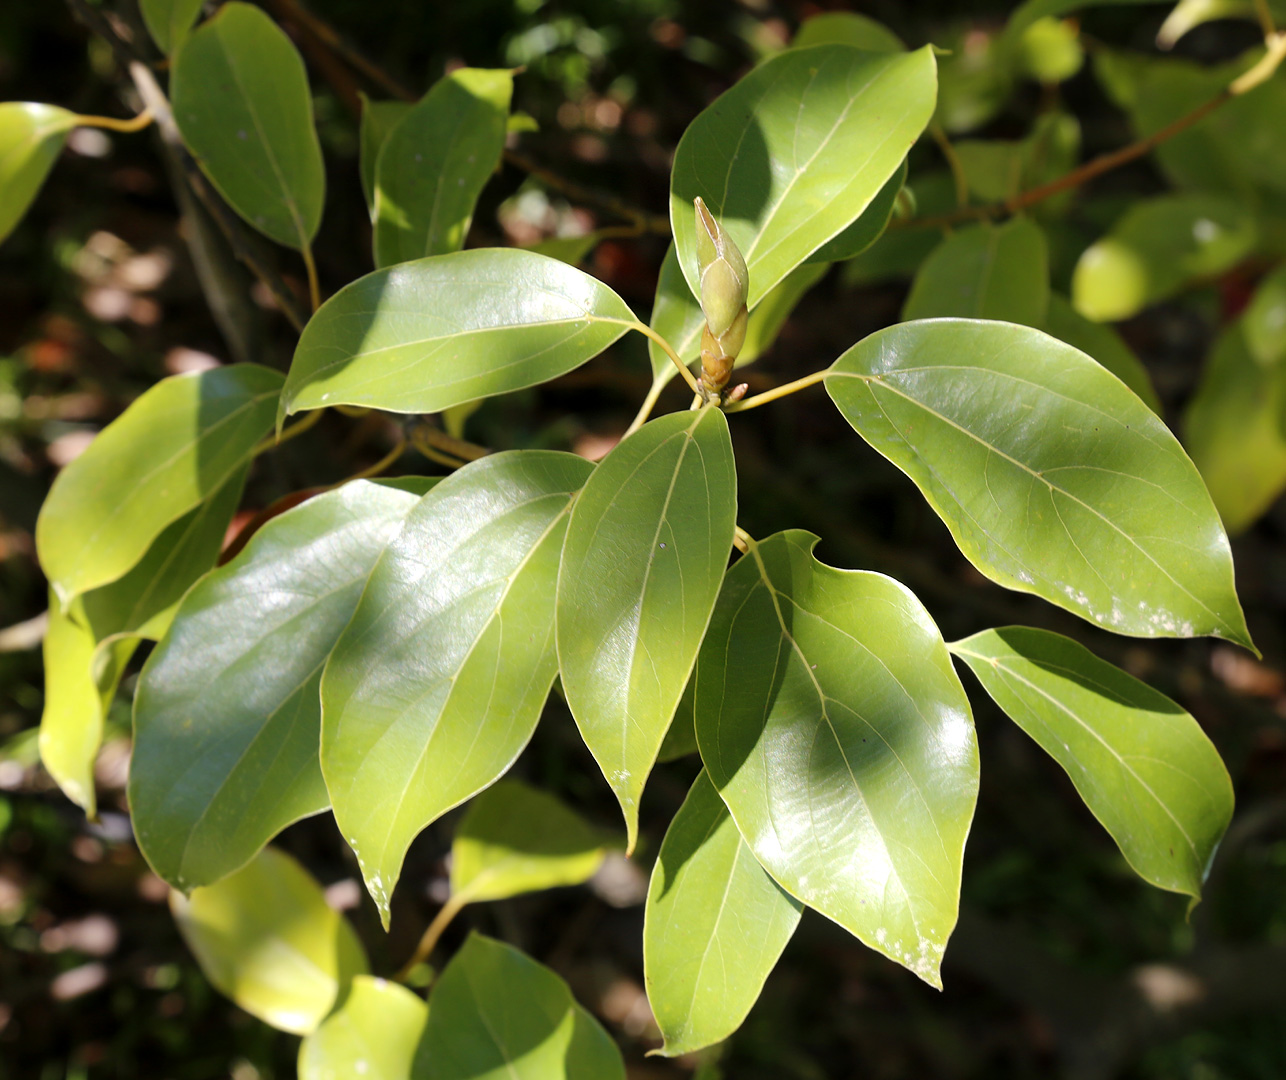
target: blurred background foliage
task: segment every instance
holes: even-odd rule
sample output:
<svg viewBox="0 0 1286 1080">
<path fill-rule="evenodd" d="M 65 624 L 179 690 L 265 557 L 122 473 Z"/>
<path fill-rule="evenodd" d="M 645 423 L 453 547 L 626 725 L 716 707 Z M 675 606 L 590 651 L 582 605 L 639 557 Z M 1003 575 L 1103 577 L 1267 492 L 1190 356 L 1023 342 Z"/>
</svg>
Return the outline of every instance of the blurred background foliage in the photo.
<svg viewBox="0 0 1286 1080">
<path fill-rule="evenodd" d="M 641 928 L 646 869 L 697 768 L 691 757 L 658 768 L 648 789 L 639 858 L 611 860 L 591 885 L 473 907 L 448 934 L 457 944 L 471 925 L 516 943 L 559 971 L 625 1047 L 631 1077 L 840 1078 L 1129 1078 L 1133 1080 L 1269 1080 L 1286 1074 L 1286 507 L 1280 501 L 1234 543 L 1240 590 L 1264 662 L 1213 641 L 1126 643 L 985 581 L 957 554 L 940 522 L 892 468 L 856 440 L 835 412 L 804 394 L 733 427 L 742 474 L 742 523 L 757 536 L 791 524 L 821 533 L 828 562 L 892 572 L 919 593 L 949 639 L 1015 621 L 1069 633 L 1181 702 L 1214 738 L 1235 780 L 1239 810 L 1199 909 L 1139 882 L 1053 763 L 978 695 L 975 701 L 985 774 L 965 866 L 963 918 L 946 957 L 942 995 L 809 913 L 742 1031 L 716 1053 L 669 1063 L 643 1057 L 657 1042 L 641 984 Z M 31 543 L 36 513 L 56 470 L 157 378 L 236 359 L 207 303 L 190 254 L 191 231 L 152 138 L 78 129 L 31 213 L 0 250 L 0 1067 L 6 1078 L 291 1077 L 298 1041 L 252 1020 L 212 990 L 180 943 L 158 881 L 133 847 L 124 798 L 132 674 L 115 704 L 98 773 L 103 813 L 88 823 L 38 769 L 35 737 L 42 701 L 39 643 L 45 591 Z M 803 0 L 474 0 L 466 4 L 396 0 L 312 0 L 312 9 L 417 96 L 452 65 L 522 67 L 513 107 L 532 119 L 477 211 L 469 245 L 535 242 L 617 223 L 610 198 L 664 216 L 670 155 L 685 126 L 715 96 L 829 5 Z M 910 43 L 944 46 L 941 117 L 985 200 L 1008 194 L 970 138 L 1026 140 L 1063 113 L 1047 154 L 1018 162 L 1027 186 L 1132 139 L 1128 73 L 1157 52 L 1168 5 L 1108 5 L 1026 35 L 1017 67 L 995 63 L 1009 4 L 872 2 L 854 6 Z M 864 334 L 898 319 L 911 271 L 941 237 L 936 230 L 900 230 L 864 259 L 832 272 L 805 299 L 763 361 L 745 372 L 756 390 L 819 369 Z M 549 445 L 599 457 L 617 440 L 651 382 L 641 338 L 545 388 L 489 402 L 470 421 L 470 438 L 498 449 Z M 0 100 L 50 101 L 85 113 L 123 115 L 117 59 L 60 1 L 0 3 Z M 295 0 L 262 0 L 299 43 L 309 64 L 328 171 L 328 203 L 316 251 L 328 292 L 369 269 L 369 231 L 357 173 L 357 89 L 374 92 L 305 32 Z M 1146 365 L 1172 427 L 1193 395 L 1207 354 L 1271 264 L 1260 251 L 1149 306 L 1118 328 Z M 327 815 L 292 827 L 282 838 L 355 921 L 379 973 L 396 969 L 445 895 L 451 819 L 430 828 L 412 847 L 386 938 Z M 349 476 L 394 445 L 390 419 L 327 417 L 317 429 L 262 460 L 251 477 L 242 518 L 293 490 Z M 1150 156 L 1042 208 L 1056 290 L 1068 292 L 1076 259 L 1139 199 L 1170 190 L 1164 172 Z M 616 807 L 557 698 L 517 770 L 613 822 Z M 586 263 L 641 313 L 649 309 L 666 238 L 651 234 L 600 243 Z M 289 327 L 237 263 L 223 265 L 254 355 L 284 370 L 294 344 Z M 1168 54 L 1196 64 L 1227 64 L 1261 39 L 1254 21 L 1220 19 L 1183 34 Z M 912 154 L 911 178 L 922 215 L 955 204 L 943 152 L 928 139 Z M 139 34 L 133 0 L 80 3 Z M 302 270 L 275 252 L 288 283 L 303 294 Z M 409 453 L 399 471 L 432 471 Z"/>
</svg>

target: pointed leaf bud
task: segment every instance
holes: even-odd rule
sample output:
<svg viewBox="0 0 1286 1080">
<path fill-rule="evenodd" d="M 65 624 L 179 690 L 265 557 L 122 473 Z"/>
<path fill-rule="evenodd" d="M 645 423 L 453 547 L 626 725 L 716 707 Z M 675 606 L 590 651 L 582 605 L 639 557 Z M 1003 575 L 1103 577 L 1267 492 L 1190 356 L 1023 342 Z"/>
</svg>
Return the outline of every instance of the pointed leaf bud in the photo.
<svg viewBox="0 0 1286 1080">
<path fill-rule="evenodd" d="M 749 275 L 744 259 L 733 241 L 709 212 L 699 195 L 694 201 L 697 223 L 696 233 L 701 305 L 711 332 L 717 338 L 726 333 L 747 303 Z"/>
</svg>

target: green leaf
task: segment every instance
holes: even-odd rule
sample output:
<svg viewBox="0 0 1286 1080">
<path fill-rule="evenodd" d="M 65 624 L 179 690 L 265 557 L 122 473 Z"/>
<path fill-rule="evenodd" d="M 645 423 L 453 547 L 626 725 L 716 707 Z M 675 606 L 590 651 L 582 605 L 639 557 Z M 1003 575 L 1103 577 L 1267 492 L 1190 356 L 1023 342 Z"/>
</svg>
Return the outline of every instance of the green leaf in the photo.
<svg viewBox="0 0 1286 1080">
<path fill-rule="evenodd" d="M 947 316 L 1001 320 L 1039 326 L 1045 321 L 1049 299 L 1049 275 L 1047 247 L 1043 230 L 1029 219 L 1018 217 L 998 226 L 986 222 L 956 230 L 928 256 L 915 277 L 901 316 L 907 320 Z"/>
<path fill-rule="evenodd" d="M 593 277 L 552 258 L 517 249 L 477 249 L 419 260 L 374 272 L 345 287 L 323 305 L 306 326 L 295 353 L 282 398 L 280 416 L 341 403 L 405 413 L 435 412 L 466 402 L 540 384 L 576 368 L 606 349 L 638 322 L 620 297 Z"/>
<path fill-rule="evenodd" d="M 288 37 L 261 8 L 232 0 L 188 36 L 173 58 L 171 89 L 174 116 L 184 140 L 204 172 L 232 208 L 250 224 L 276 242 L 298 249 L 308 248 L 318 229 L 323 211 L 325 179 L 321 150 L 313 120 L 312 100 L 303 61 Z"/>
<path fill-rule="evenodd" d="M 1014 61 L 1018 71 L 1027 76 L 1048 85 L 1066 81 L 1076 74 L 1084 63 L 1085 52 L 1079 40 L 1079 29 L 1073 22 L 1045 16 L 1029 24 L 1015 41 Z"/>
<path fill-rule="evenodd" d="M 826 12 L 809 17 L 803 22 L 791 43 L 792 49 L 828 44 L 842 44 L 873 52 L 901 52 L 905 50 L 905 46 L 899 37 L 881 23 L 868 17 L 850 12 Z"/>
<path fill-rule="evenodd" d="M 861 287 L 893 280 L 910 279 L 941 240 L 935 230 L 908 228 L 885 232 L 870 248 L 845 263 L 841 269 L 841 281 L 847 288 Z M 919 177 L 909 183 L 906 189 L 916 209 L 917 216 L 934 216 L 950 212 L 956 208 L 955 184 L 950 174 L 945 170 Z"/>
<path fill-rule="evenodd" d="M 282 376 L 259 366 L 240 364 L 162 380 L 141 396 L 56 478 L 37 521 L 36 542 L 41 565 L 64 606 L 85 591 L 117 580 L 138 563 L 166 527 L 206 500 L 246 464 L 260 439 L 270 430 Z"/>
<path fill-rule="evenodd" d="M 674 717 L 658 752 L 657 763 L 664 763 L 698 752 L 695 730 L 695 682 L 690 678 L 678 705 Z"/>
<path fill-rule="evenodd" d="M 362 947 L 347 920 L 327 905 L 321 887 L 294 859 L 279 850 L 266 848 L 242 870 L 214 885 L 194 890 L 189 897 L 173 890 L 169 902 L 181 934 L 210 982 L 247 1012 L 278 1029 L 302 1035 L 314 1031 L 336 1003 L 342 1003 L 352 979 L 368 970 Z"/>
<path fill-rule="evenodd" d="M 31 204 L 61 151 L 68 132 L 76 125 L 77 115 L 58 107 L 36 103 L 0 102 L 0 242 L 7 238 Z"/>
<path fill-rule="evenodd" d="M 443 971 L 433 990 L 423 1049 L 425 1080 L 625 1080 L 625 1069 L 619 1053 L 594 1019 L 576 1003 L 565 983 L 555 973 L 510 946 L 474 933 Z"/>
<path fill-rule="evenodd" d="M 601 235 L 597 232 L 590 232 L 579 236 L 551 237 L 525 248 L 534 253 L 550 257 L 573 266 L 581 265 L 589 253 L 601 241 Z"/>
<path fill-rule="evenodd" d="M 981 200 L 1001 201 L 1053 180 L 1072 169 L 1077 162 L 1081 141 L 1080 123 L 1067 113 L 1049 112 L 1037 119 L 1029 136 L 1021 140 L 961 139 L 953 145 L 971 192 Z M 1038 213 L 1059 202 L 1060 196 L 1042 201 L 1033 211 Z"/>
<path fill-rule="evenodd" d="M 694 295 L 698 292 L 694 198 L 700 195 L 745 257 L 751 279 L 748 306 L 752 309 L 791 271 L 860 216 L 895 171 L 928 122 L 933 109 L 936 84 L 934 57 L 929 47 L 911 53 L 875 54 L 843 45 L 824 45 L 808 49 L 790 49 L 755 69 L 700 114 L 687 129 L 677 147 L 671 181 L 671 222 L 682 270 Z M 802 113 L 810 118 L 806 126 L 797 121 Z"/>
<path fill-rule="evenodd" d="M 856 257 L 878 240 L 889 224 L 899 195 L 906 182 L 908 166 L 905 160 L 885 183 L 858 219 L 808 257 L 805 264 L 840 262 Z M 782 290 L 786 281 L 780 285 L 764 298 L 764 303 Z"/>
<path fill-rule="evenodd" d="M 1250 353 L 1259 364 L 1266 367 L 1281 364 L 1286 358 L 1286 266 L 1282 266 L 1261 281 L 1245 310 L 1242 320 L 1246 344 Z"/>
<path fill-rule="evenodd" d="M 364 94 L 359 94 L 362 106 L 359 140 L 359 167 L 362 186 L 368 210 L 374 222 L 375 204 L 376 165 L 380 151 L 391 132 L 413 107 L 411 103 L 399 101 L 373 101 Z"/>
<path fill-rule="evenodd" d="M 168 56 L 181 46 L 201 12 L 204 0 L 139 0 L 139 9 L 147 29 L 160 51 Z"/>
<path fill-rule="evenodd" d="M 358 480 L 316 497 L 266 523 L 236 558 L 203 579 L 185 596 L 169 632 L 143 668 L 135 700 L 130 799 L 138 845 L 158 875 L 180 889 L 209 884 L 244 865 L 273 835 L 295 820 L 324 810 L 329 803 L 319 763 L 321 719 L 319 689 L 323 664 L 354 612 L 375 562 L 418 500 L 416 493 Z"/>
<path fill-rule="evenodd" d="M 736 475 L 726 417 L 710 407 L 657 417 L 623 440 L 599 464 L 577 500 L 566 537 L 558 580 L 557 643 L 560 671 L 567 702 L 584 739 L 621 804 L 627 827 L 627 852 L 632 852 L 637 836 L 638 800 L 691 672 L 720 587 L 735 531 Z"/>
<path fill-rule="evenodd" d="M 1052 293 L 1044 328 L 1048 333 L 1093 358 L 1125 384 L 1154 412 L 1161 416 L 1161 406 L 1146 368 L 1114 328 L 1106 324 L 1094 322 L 1079 314 L 1066 298 Z"/>
<path fill-rule="evenodd" d="M 1065 769 L 1087 806 L 1112 836 L 1135 871 L 1155 886 L 1197 897 L 1215 851 L 1232 815 L 1234 791 L 1220 756 L 1194 719 L 1170 699 L 1097 657 L 1075 641 L 1051 632 L 1021 626 L 985 631 L 948 646 L 953 654 L 965 661 L 997 704 Z"/>
<path fill-rule="evenodd" d="M 387 925 L 389 901 L 410 841 L 430 822 L 492 783 L 508 769 L 532 735 L 557 670 L 553 625 L 558 563 L 573 498 L 593 466 L 572 454 L 531 450 L 495 454 L 471 463 L 443 481 L 410 512 L 402 529 L 373 570 L 357 609 L 327 664 L 322 680 L 322 768 L 339 828 L 356 853 L 368 888 Z"/>
<path fill-rule="evenodd" d="M 467 898 L 468 902 L 495 900 L 557 887 L 581 884 L 593 876 L 602 863 L 606 852 L 604 836 L 552 795 L 514 779 L 503 779 L 474 798 L 458 826 L 452 843 L 451 888 L 453 897 Z"/>
<path fill-rule="evenodd" d="M 1185 443 L 1206 484 L 1227 529 L 1235 535 L 1251 526 L 1286 489 L 1286 364 L 1261 365 L 1251 354 L 1247 343 L 1249 316 L 1225 331 L 1217 341 L 1184 418 Z"/>
<path fill-rule="evenodd" d="M 324 1020 L 317 1029 L 303 1039 L 299 1052 L 298 1069 L 299 1080 L 335 1080 L 342 1077 L 356 1077 L 365 1080 L 410 1080 L 423 1075 L 424 1065 L 417 1068 L 416 1053 L 427 1023 L 428 1007 L 415 993 L 395 983 L 365 975 L 358 975 L 353 979 L 350 992 L 343 1005 Z"/>
<path fill-rule="evenodd" d="M 461 68 L 443 77 L 388 135 L 377 158 L 374 209 L 374 247 L 377 268 L 462 249 L 479 193 L 498 166 L 503 151 L 513 83 L 512 71 Z"/>
<path fill-rule="evenodd" d="M 1171 194 L 1136 203 L 1107 236 L 1090 246 L 1080 257 L 1072 277 L 1072 302 L 1077 311 L 1093 321 L 1114 321 L 1130 317 L 1148 305 L 1176 293 L 1192 280 L 1216 276 L 1233 267 L 1255 247 L 1256 227 L 1253 215 L 1228 197 L 1198 194 Z"/>
<path fill-rule="evenodd" d="M 646 907 L 643 942 L 647 997 L 666 1042 L 661 1053 L 673 1057 L 719 1042 L 739 1028 L 798 923 L 803 906 L 781 888 L 760 865 L 742 837 L 706 773 L 702 771 L 670 825 L 652 872 Z"/>
<path fill-rule="evenodd" d="M 696 732 L 706 770 L 759 863 L 789 892 L 936 987 L 943 950 L 957 917 L 962 854 L 978 791 L 978 756 L 969 706 L 937 628 L 916 598 L 902 584 L 874 572 L 838 570 L 818 562 L 811 553 L 818 538 L 794 529 L 757 544 L 730 570 L 699 659 L 696 678 Z"/>
<path fill-rule="evenodd" d="M 865 338 L 837 360 L 825 382 L 833 401 L 861 436 L 911 478 L 946 524 L 963 553 L 985 576 L 1008 588 L 1035 594 L 1116 633 L 1148 637 L 1213 635 L 1251 646 L 1233 584 L 1233 568 L 1227 538 L 1197 470 L 1161 421 L 1112 374 L 1083 354 L 1035 329 L 999 323 L 945 319 L 898 325 Z"/>
<path fill-rule="evenodd" d="M 1016 39 L 1029 27 L 1038 20 L 1047 17 L 1059 17 L 1094 7 L 1115 6 L 1137 6 L 1152 3 L 1165 3 L 1171 0 L 1026 0 L 1010 16 L 1004 32 L 1006 39 Z"/>
</svg>

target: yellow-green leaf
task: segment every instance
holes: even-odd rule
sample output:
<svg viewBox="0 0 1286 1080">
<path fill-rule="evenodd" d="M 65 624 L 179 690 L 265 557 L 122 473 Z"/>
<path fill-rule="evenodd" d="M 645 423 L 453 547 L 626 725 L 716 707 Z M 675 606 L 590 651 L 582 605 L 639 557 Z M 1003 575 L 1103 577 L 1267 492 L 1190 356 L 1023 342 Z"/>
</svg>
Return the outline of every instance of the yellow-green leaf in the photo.
<svg viewBox="0 0 1286 1080">
<path fill-rule="evenodd" d="M 0 243 L 10 234 L 34 199 L 64 145 L 67 134 L 76 124 L 76 115 L 64 109 L 38 103 L 9 102 L 0 104 Z"/>
<path fill-rule="evenodd" d="M 301 1042 L 298 1064 L 298 1080 L 411 1080 L 423 1077 L 425 1065 L 417 1061 L 417 1052 L 428 1020 L 428 1008 L 424 1001 L 411 991 L 395 983 L 365 975 L 358 975 L 353 979 L 347 1000 Z"/>
</svg>

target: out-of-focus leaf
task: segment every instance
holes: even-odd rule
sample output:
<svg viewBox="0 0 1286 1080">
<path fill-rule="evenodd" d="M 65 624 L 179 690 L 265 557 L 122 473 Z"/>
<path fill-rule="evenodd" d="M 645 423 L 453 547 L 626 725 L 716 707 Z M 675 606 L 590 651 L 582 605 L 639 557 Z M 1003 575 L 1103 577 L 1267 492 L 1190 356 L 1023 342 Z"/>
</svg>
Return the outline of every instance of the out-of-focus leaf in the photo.
<svg viewBox="0 0 1286 1080">
<path fill-rule="evenodd" d="M 1067 113 L 1047 113 L 1036 122 L 1030 135 L 1022 140 L 1003 140 L 963 139 L 955 143 L 955 150 L 971 191 L 976 197 L 988 201 L 1002 201 L 1053 179 L 1070 170 L 1075 164 L 1080 149 L 1080 126 L 1078 121 Z M 1059 196 L 1036 205 L 1043 212 L 1052 202 L 1057 203 Z"/>
<path fill-rule="evenodd" d="M 62 149 L 68 132 L 76 125 L 76 115 L 62 108 L 38 103 L 0 102 L 0 243 L 10 234 L 34 199 Z"/>
<path fill-rule="evenodd" d="M 589 253 L 599 242 L 601 236 L 593 231 L 580 236 L 552 237 L 532 245 L 525 250 L 556 259 L 573 266 L 581 265 Z"/>
<path fill-rule="evenodd" d="M 902 228 L 887 231 L 868 249 L 845 263 L 841 269 L 841 280 L 845 286 L 852 288 L 912 278 L 927 256 L 940 244 L 941 236 L 936 230 L 921 228 Z M 912 179 L 906 187 L 916 206 L 916 216 L 932 216 L 949 212 L 956 207 L 955 183 L 949 173 L 943 171 Z"/>
<path fill-rule="evenodd" d="M 359 139 L 359 167 L 362 186 L 368 210 L 374 222 L 375 203 L 376 165 L 380 151 L 392 131 L 414 106 L 410 103 L 401 101 L 373 101 L 361 93 L 362 110 Z"/>
<path fill-rule="evenodd" d="M 182 44 L 201 12 L 204 0 L 139 0 L 139 10 L 148 31 L 163 54 L 170 55 Z"/>
<path fill-rule="evenodd" d="M 1245 311 L 1242 320 L 1247 348 L 1256 361 L 1265 367 L 1279 364 L 1286 359 L 1286 265 L 1279 268 L 1261 282 Z"/>
<path fill-rule="evenodd" d="M 1053 336 L 1090 356 L 1115 375 L 1156 413 L 1161 416 L 1161 406 L 1150 377 L 1142 363 L 1113 327 L 1087 319 L 1076 311 L 1067 299 L 1052 293 L 1044 329 Z"/>
<path fill-rule="evenodd" d="M 1179 0 L 1162 25 L 1157 35 L 1158 48 L 1168 50 L 1174 47 L 1182 37 L 1198 26 L 1211 21 L 1226 19 L 1240 19 L 1254 21 L 1257 17 L 1255 0 Z M 1268 8 L 1280 22 L 1286 15 L 1286 5 L 1277 0 L 1269 0 Z"/>
<path fill-rule="evenodd" d="M 423 1000 L 403 986 L 366 975 L 358 975 L 353 979 L 347 1000 L 301 1042 L 298 1065 L 299 1080 L 339 1080 L 344 1077 L 365 1080 L 415 1080 L 423 1076 L 423 1068 L 415 1069 L 417 1052 L 428 1018 L 428 1008 Z"/>
<path fill-rule="evenodd" d="M 1012 92 L 1014 80 L 1012 56 L 995 36 L 982 29 L 971 27 L 934 42 L 950 52 L 941 58 L 939 66 L 939 86 L 934 116 L 948 134 L 976 131 L 1000 111 Z"/>
<path fill-rule="evenodd" d="M 695 731 L 694 703 L 695 695 L 695 682 L 690 678 L 657 756 L 658 763 L 664 763 L 698 752 Z"/>
<path fill-rule="evenodd" d="M 849 45 L 866 51 L 888 53 L 905 51 L 905 46 L 899 37 L 881 23 L 866 16 L 852 12 L 834 11 L 814 15 L 804 20 L 791 43 L 791 48 L 803 48 L 816 45 L 833 44 Z"/>
<path fill-rule="evenodd" d="M 1036 20 L 1026 27 L 1016 39 L 1014 59 L 1020 72 L 1042 83 L 1051 84 L 1067 81 L 1079 71 L 1084 61 L 1084 50 L 1080 43 L 1077 28 L 1069 21 L 1047 16 Z"/>
</svg>

